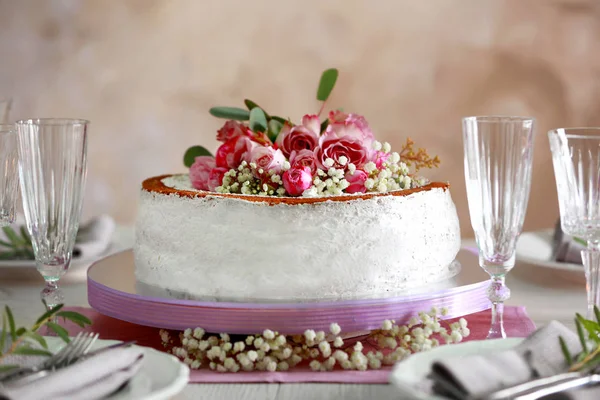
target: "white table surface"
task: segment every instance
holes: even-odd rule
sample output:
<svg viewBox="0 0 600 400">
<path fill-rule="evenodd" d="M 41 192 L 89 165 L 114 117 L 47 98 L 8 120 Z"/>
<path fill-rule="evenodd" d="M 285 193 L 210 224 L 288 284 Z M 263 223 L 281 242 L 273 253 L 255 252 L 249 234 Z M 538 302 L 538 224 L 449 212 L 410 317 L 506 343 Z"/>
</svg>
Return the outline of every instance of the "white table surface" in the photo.
<svg viewBox="0 0 600 400">
<path fill-rule="evenodd" d="M 528 314 L 538 326 L 555 319 L 571 326 L 575 312 L 585 313 L 585 286 L 571 275 L 537 267 L 518 264 L 508 276 L 507 283 L 512 292 L 512 298 L 506 304 L 526 306 Z M 350 399 L 399 399 L 391 385 L 312 384 L 190 384 L 176 399 Z M 39 296 L 43 281 L 36 271 L 25 276 L 13 270 L 0 268 L 0 305 L 8 304 L 13 310 L 20 324 L 28 324 L 34 321 L 43 311 Z M 86 265 L 69 271 L 61 283 L 67 304 L 71 306 L 88 306 L 85 279 Z M 133 229 L 129 227 L 118 227 L 115 233 L 114 250 L 129 248 L 133 242 Z"/>
</svg>

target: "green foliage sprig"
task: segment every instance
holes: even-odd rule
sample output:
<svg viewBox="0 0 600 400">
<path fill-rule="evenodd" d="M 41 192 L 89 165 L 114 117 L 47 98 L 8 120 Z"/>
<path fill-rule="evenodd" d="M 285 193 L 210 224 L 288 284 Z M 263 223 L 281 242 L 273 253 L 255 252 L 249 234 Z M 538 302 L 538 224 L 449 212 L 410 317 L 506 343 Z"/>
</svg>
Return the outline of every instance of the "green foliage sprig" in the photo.
<svg viewBox="0 0 600 400">
<path fill-rule="evenodd" d="M 594 310 L 595 320 L 590 320 L 586 319 L 580 314 L 576 313 L 575 323 L 577 331 L 582 347 L 582 352 L 575 356 L 571 355 L 567 347 L 563 337 L 559 337 L 561 349 L 566 360 L 569 366 L 569 371 L 572 372 L 590 370 L 600 366 L 600 309 L 594 305 Z"/>
<path fill-rule="evenodd" d="M 91 325 L 91 321 L 83 315 L 72 311 L 62 311 L 63 304 L 60 304 L 42 314 L 30 328 L 16 326 L 14 315 L 9 307 L 5 306 L 2 316 L 2 329 L 0 333 L 0 361 L 10 355 L 19 355 L 50 356 L 53 354 L 48 351 L 48 345 L 45 339 L 39 332 L 42 327 L 46 327 L 52 331 L 66 343 L 70 341 L 67 330 L 57 323 L 61 318 L 63 322 L 70 321 L 81 327 Z M 18 367 L 17 365 L 0 365 L 0 371 L 3 371 Z M 9 337 L 11 341 L 10 347 L 4 352 Z M 37 342 L 38 346 L 34 347 Z"/>
<path fill-rule="evenodd" d="M 4 226 L 2 229 L 8 241 L 0 240 L 0 260 L 30 260 L 35 258 L 30 237 L 24 226 L 21 226 L 18 233 L 10 226 Z"/>
<path fill-rule="evenodd" d="M 274 143 L 284 124 L 293 125 L 289 118 L 285 118 L 267 113 L 263 107 L 261 107 L 255 102 L 249 99 L 245 99 L 244 103 L 247 109 L 235 107 L 213 107 L 209 109 L 209 113 L 215 117 L 229 120 L 244 121 L 248 121 L 249 128 L 254 132 L 266 133 L 267 137 Z M 324 71 L 321 76 L 317 90 L 316 99 L 322 103 L 318 115 L 322 114 L 327 101 L 335 86 L 339 73 L 337 69 L 333 68 Z M 212 156 L 211 152 L 202 146 L 193 146 L 186 151 L 184 157 L 184 165 L 189 168 L 194 162 L 196 156 Z M 327 117 L 321 124 L 321 133 L 329 126 Z"/>
</svg>

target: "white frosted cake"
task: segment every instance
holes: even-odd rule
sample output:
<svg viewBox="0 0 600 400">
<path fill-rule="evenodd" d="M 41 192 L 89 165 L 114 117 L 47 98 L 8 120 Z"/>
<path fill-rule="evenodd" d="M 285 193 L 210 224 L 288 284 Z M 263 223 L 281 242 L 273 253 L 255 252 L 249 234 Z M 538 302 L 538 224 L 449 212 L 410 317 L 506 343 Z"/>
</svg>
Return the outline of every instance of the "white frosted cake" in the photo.
<svg viewBox="0 0 600 400">
<path fill-rule="evenodd" d="M 456 272 L 451 264 L 460 248 L 460 232 L 458 218 L 447 184 L 436 183 L 388 194 L 358 194 L 332 197 L 288 198 L 214 193 L 194 189 L 187 174 L 150 178 L 143 183 L 136 229 L 135 258 L 137 280 L 148 290 L 180 298 L 220 301 L 312 301 L 386 297 L 405 289 L 446 279 Z"/>
</svg>

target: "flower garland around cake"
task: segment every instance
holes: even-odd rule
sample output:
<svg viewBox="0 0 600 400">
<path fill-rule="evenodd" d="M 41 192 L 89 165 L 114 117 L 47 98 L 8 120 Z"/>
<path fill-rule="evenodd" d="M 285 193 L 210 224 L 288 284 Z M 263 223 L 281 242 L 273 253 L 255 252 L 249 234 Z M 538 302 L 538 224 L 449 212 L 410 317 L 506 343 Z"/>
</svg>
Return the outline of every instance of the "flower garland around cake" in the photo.
<svg viewBox="0 0 600 400">
<path fill-rule="evenodd" d="M 203 328 L 188 329 L 174 337 L 166 330 L 161 330 L 160 334 L 163 345 L 192 369 L 209 368 L 218 372 L 259 371 L 286 371 L 304 362 L 312 371 L 333 371 L 336 367 L 346 370 L 356 370 L 379 369 L 385 365 L 391 365 L 416 352 L 426 351 L 439 346 L 442 342 L 447 344 L 458 343 L 470 334 L 467 322 L 464 318 L 445 326 L 439 314 L 446 315 L 448 310 L 434 308 L 429 312 L 422 312 L 411 319 L 407 325 L 399 325 L 391 320 L 385 320 L 380 329 L 373 330 L 359 340 L 354 339 L 347 344 L 340 335 L 341 329 L 337 323 L 331 323 L 329 333 L 322 331 L 306 330 L 303 335 L 286 336 L 267 329 L 261 335 L 233 336 L 222 332 L 219 336 L 208 336 Z"/>
<path fill-rule="evenodd" d="M 377 141 L 364 116 L 339 110 L 330 111 L 328 117 L 322 121 L 320 117 L 337 80 L 338 73 L 337 69 L 328 69 L 322 73 L 317 92 L 317 100 L 323 102 L 318 114 L 305 115 L 299 124 L 294 124 L 291 120 L 269 114 L 252 100 L 245 100 L 246 109 L 231 107 L 216 107 L 209 110 L 213 116 L 227 119 L 223 127 L 219 129 L 216 138 L 222 143 L 214 156 L 203 146 L 194 146 L 188 149 L 184 156 L 184 163 L 189 169 L 189 174 L 192 185 L 195 189 L 224 193 L 273 196 L 303 196 L 312 197 L 371 192 L 380 193 L 418 187 L 428 183 L 427 179 L 413 175 L 420 169 L 437 167 L 440 161 L 437 156 L 431 158 L 424 149 L 413 150 L 413 142 L 409 137 L 399 153 L 392 151 L 390 144 Z"/>
</svg>

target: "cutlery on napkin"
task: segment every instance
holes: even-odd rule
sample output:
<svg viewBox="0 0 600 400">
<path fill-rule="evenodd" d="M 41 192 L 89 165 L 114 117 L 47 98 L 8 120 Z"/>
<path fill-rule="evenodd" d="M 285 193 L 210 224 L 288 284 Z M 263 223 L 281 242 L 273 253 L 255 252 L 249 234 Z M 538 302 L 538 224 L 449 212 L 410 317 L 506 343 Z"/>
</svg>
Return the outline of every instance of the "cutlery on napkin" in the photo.
<svg viewBox="0 0 600 400">
<path fill-rule="evenodd" d="M 73 259 L 84 259 L 99 256 L 107 250 L 111 242 L 116 225 L 113 219 L 108 215 L 101 215 L 93 218 L 81 225 L 80 225 L 73 251 Z M 17 236 L 20 246 L 26 251 L 17 251 L 19 256 L 12 257 L 14 250 L 3 245 L 0 249 L 0 258 L 5 260 L 18 259 L 29 259 L 33 260 L 33 254 L 29 240 L 24 240 L 22 231 L 24 231 L 25 225 L 25 221 L 23 215 L 18 215 L 15 223 L 10 226 Z M 12 245 L 14 241 L 4 230 L 0 230 L 0 241 Z"/>
<path fill-rule="evenodd" d="M 137 347 L 120 347 L 103 352 L 64 368 L 51 372 L 46 376 L 21 385 L 18 380 L 0 387 L 0 400 L 17 400 L 21 399 L 36 400 L 89 400 L 102 399 L 121 388 L 125 384 L 136 374 L 141 366 L 143 358 L 143 348 Z"/>
<path fill-rule="evenodd" d="M 433 393 L 453 399 L 484 399 L 491 393 L 540 378 L 554 376 L 567 371 L 568 367 L 559 343 L 559 337 L 562 336 L 571 354 L 578 354 L 582 349 L 577 335 L 559 322 L 553 321 L 536 331 L 513 349 L 460 357 L 454 357 L 438 361 L 433 364 L 429 378 Z M 600 399 L 600 387 L 595 386 L 554 394 L 543 398 L 547 400 L 575 400 Z"/>
</svg>

